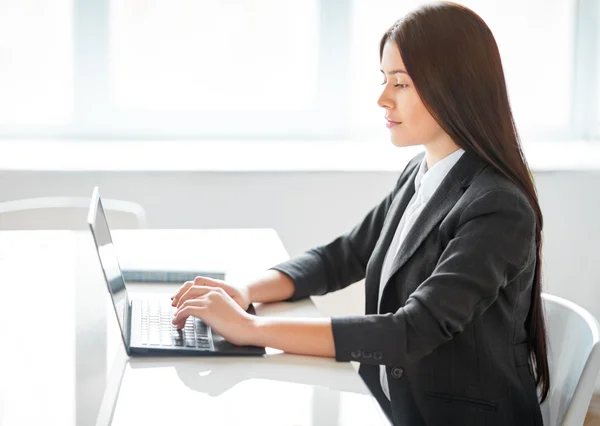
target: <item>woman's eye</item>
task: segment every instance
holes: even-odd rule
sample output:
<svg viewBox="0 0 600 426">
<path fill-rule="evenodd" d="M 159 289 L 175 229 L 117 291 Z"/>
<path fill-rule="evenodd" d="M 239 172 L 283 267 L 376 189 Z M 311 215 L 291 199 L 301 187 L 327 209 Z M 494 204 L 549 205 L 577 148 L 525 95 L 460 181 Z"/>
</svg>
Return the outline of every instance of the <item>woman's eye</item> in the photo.
<svg viewBox="0 0 600 426">
<path fill-rule="evenodd" d="M 408 87 L 408 84 L 394 84 L 394 87 L 399 87 L 403 89 Z M 380 84 L 383 85 L 387 84 L 387 81 L 385 81 Z"/>
</svg>

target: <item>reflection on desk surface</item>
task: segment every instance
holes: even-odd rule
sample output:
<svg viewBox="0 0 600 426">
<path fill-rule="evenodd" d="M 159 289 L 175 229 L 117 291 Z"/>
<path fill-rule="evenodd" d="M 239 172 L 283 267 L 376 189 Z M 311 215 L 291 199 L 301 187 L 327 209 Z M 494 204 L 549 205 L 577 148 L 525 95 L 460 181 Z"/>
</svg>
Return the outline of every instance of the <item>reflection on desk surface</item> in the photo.
<svg viewBox="0 0 600 426">
<path fill-rule="evenodd" d="M 302 425 L 313 426 L 390 425 L 375 400 L 363 386 L 357 386 L 355 381 L 344 379 L 348 375 L 345 369 L 336 368 L 335 361 L 323 363 L 323 359 L 282 354 L 261 358 L 191 358 L 187 359 L 161 358 L 130 358 L 122 362 L 120 367 L 114 369 L 116 388 L 110 390 L 111 395 L 105 395 L 105 409 L 112 413 L 112 425 L 151 424 L 182 422 L 200 422 L 207 425 Z"/>
</svg>

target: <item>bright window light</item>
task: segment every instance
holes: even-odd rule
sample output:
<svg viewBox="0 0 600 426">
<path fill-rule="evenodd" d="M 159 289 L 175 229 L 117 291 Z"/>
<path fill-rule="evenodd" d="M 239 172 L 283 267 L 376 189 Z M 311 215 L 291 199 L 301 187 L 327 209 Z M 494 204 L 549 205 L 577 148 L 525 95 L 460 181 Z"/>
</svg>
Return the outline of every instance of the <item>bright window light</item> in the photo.
<svg viewBox="0 0 600 426">
<path fill-rule="evenodd" d="M 188 0 L 173 0 L 165 2 L 146 0 L 120 0 L 110 2 L 110 61 L 111 95 L 116 106 L 121 108 L 166 111 L 228 111 L 303 110 L 314 106 L 317 94 L 319 25 L 319 2 L 315 0 L 231 0 L 223 2 Z"/>
<path fill-rule="evenodd" d="M 72 35 L 73 5 L 71 0 L 0 0 L 0 125 L 16 126 L 33 124 L 54 125 L 66 124 L 72 117 L 73 100 L 72 84 L 73 80 L 72 65 Z"/>
</svg>

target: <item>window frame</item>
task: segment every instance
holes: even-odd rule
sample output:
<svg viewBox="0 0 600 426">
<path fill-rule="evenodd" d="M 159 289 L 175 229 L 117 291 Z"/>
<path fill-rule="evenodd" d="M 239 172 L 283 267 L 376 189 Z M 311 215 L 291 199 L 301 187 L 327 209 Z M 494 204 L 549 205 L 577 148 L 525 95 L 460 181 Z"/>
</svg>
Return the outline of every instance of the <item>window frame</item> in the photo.
<svg viewBox="0 0 600 426">
<path fill-rule="evenodd" d="M 571 109 L 571 125 L 575 138 L 586 140 L 600 140 L 600 121 L 598 113 L 600 106 L 600 3 L 596 0 L 577 0 L 576 5 L 575 40 L 572 88 L 573 98 Z"/>
</svg>

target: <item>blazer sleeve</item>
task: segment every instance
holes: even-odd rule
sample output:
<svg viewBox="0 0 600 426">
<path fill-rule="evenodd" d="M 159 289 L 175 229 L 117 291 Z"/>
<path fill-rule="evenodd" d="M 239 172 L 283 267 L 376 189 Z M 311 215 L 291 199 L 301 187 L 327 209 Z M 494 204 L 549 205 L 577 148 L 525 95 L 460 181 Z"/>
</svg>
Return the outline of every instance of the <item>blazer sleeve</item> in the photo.
<svg viewBox="0 0 600 426">
<path fill-rule="evenodd" d="M 354 351 L 380 352 L 381 357 L 360 361 L 367 364 L 396 365 L 407 365 L 417 361 L 464 330 L 466 326 L 481 316 L 497 298 L 500 290 L 520 275 L 535 258 L 535 218 L 533 210 L 525 197 L 504 189 L 494 189 L 475 199 L 463 211 L 455 234 L 444 250 L 433 272 L 409 297 L 404 306 L 394 313 L 376 315 L 335 317 L 331 319 L 337 361 L 355 360 L 350 354 Z"/>
<path fill-rule="evenodd" d="M 314 295 L 320 295 L 339 290 L 364 278 L 366 273 L 366 267 L 379 237 L 389 208 L 398 190 L 408 179 L 415 166 L 423 155 L 419 154 L 409 162 L 400 176 L 393 191 L 388 194 L 378 205 L 369 212 L 363 220 L 347 233 L 340 236 L 328 244 L 314 248 L 294 258 L 270 268 L 284 273 L 290 277 L 294 283 L 295 291 L 289 301 L 299 300 Z"/>
</svg>

